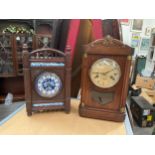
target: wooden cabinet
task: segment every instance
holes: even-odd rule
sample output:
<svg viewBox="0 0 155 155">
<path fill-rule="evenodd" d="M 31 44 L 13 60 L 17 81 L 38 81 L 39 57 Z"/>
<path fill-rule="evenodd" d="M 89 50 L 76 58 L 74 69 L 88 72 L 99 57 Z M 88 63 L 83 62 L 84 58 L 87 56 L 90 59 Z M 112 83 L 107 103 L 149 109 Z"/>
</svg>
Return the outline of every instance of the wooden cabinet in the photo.
<svg viewBox="0 0 155 155">
<path fill-rule="evenodd" d="M 34 36 L 25 34 L 15 34 L 17 35 L 9 34 L 0 34 L 0 77 L 14 77 L 18 76 L 23 75 L 22 56 L 22 47 L 23 43 L 27 43 L 28 45 L 28 50 L 31 51 L 35 48 L 34 43 Z"/>
<path fill-rule="evenodd" d="M 28 46 L 28 50 L 29 52 L 36 49 L 46 47 L 50 47 L 48 48 L 54 47 L 54 43 L 56 38 L 54 37 L 56 32 L 56 26 L 58 22 L 58 20 L 0 20 L 0 86 L 1 84 L 0 91 L 0 103 L 3 103 L 6 96 L 9 92 L 13 94 L 14 96 L 14 101 L 21 100 L 25 99 L 24 98 L 24 90 L 23 71 L 22 52 L 22 48 L 23 44 L 27 44 Z M 14 27 L 18 27 L 22 26 L 24 27 L 33 29 L 34 33 L 35 34 L 25 33 L 13 33 L 7 32 L 5 33 L 3 32 L 6 27 L 12 26 L 13 25 Z"/>
<path fill-rule="evenodd" d="M 16 69 L 15 65 L 16 67 L 15 60 L 15 54 L 13 40 L 13 36 L 9 34 L 3 35 L 4 34 L 0 34 L 0 77 L 11 77 L 16 75 Z"/>
<path fill-rule="evenodd" d="M 16 61 L 16 76 L 22 76 L 23 74 L 23 69 L 22 54 L 22 46 L 25 42 L 28 46 L 28 50 L 29 52 L 33 50 L 35 48 L 35 44 L 34 37 L 33 35 L 23 34 L 18 34 L 14 35 L 14 46 Z"/>
</svg>

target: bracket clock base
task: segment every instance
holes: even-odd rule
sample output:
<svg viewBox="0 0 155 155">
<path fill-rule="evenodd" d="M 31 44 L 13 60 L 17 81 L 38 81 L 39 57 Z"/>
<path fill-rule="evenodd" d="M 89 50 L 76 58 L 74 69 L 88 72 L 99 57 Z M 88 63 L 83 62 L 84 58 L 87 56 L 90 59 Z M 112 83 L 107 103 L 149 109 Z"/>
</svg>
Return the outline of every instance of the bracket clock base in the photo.
<svg viewBox="0 0 155 155">
<path fill-rule="evenodd" d="M 60 110 L 62 110 L 67 114 L 71 113 L 70 112 L 70 108 L 67 108 L 63 106 L 60 106 L 56 107 L 40 107 L 39 109 L 37 108 L 32 108 L 32 110 L 27 110 L 27 116 L 32 116 L 33 111 L 34 112 L 43 111 L 51 110 L 50 111 L 54 110 L 52 111 Z M 69 104 L 70 104 L 70 103 L 69 102 Z"/>
<path fill-rule="evenodd" d="M 87 107 L 81 104 L 80 103 L 79 110 L 79 115 L 83 117 L 87 117 L 91 118 L 100 119 L 106 120 L 119 122 L 123 122 L 125 118 L 125 113 L 110 111 L 111 110 L 100 109 Z"/>
</svg>

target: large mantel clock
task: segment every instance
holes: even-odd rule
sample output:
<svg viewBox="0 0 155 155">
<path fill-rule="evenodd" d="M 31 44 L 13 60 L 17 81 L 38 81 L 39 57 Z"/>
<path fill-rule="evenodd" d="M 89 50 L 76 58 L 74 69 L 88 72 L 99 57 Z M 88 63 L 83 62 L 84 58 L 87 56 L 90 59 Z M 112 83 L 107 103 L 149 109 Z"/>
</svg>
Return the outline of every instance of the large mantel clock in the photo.
<svg viewBox="0 0 155 155">
<path fill-rule="evenodd" d="M 109 120 L 116 121 L 123 121 L 125 117 L 125 106 L 128 89 L 129 77 L 131 62 L 132 55 L 133 53 L 133 49 L 126 45 L 125 45 L 120 41 L 115 39 L 110 36 L 108 36 L 103 39 L 97 40 L 89 44 L 84 46 L 85 53 L 83 58 L 82 71 L 81 97 L 81 102 L 79 108 L 79 112 L 80 116 L 88 117 L 92 118 Z"/>
<path fill-rule="evenodd" d="M 23 51 L 23 63 L 25 90 L 26 105 L 27 113 L 28 116 L 31 116 L 33 111 L 54 110 L 60 110 L 58 109 L 64 110 L 68 113 L 70 110 L 70 74 L 71 70 L 70 61 L 70 52 L 69 48 L 66 48 L 66 52 L 64 53 L 55 49 L 49 48 L 44 48 L 36 50 L 33 51 L 29 53 L 27 50 L 27 46 L 25 45 L 24 44 Z"/>
</svg>

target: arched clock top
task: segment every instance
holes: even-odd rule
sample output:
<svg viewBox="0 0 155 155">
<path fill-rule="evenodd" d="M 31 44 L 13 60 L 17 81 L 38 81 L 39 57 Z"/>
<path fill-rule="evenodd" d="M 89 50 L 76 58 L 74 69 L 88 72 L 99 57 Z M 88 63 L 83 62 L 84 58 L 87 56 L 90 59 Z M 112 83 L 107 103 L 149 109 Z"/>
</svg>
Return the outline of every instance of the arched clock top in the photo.
<svg viewBox="0 0 155 155">
<path fill-rule="evenodd" d="M 70 53 L 70 49 L 67 45 L 65 51 L 60 51 L 56 49 L 50 48 L 42 48 L 29 52 L 27 48 L 27 45 L 23 45 L 23 68 L 24 74 L 25 90 L 26 98 L 27 112 L 28 116 L 32 115 L 33 110 L 34 111 L 47 110 L 55 110 L 62 109 L 66 111 L 67 114 L 70 110 L 70 86 L 71 72 Z"/>
<path fill-rule="evenodd" d="M 67 46 L 65 52 L 60 51 L 56 49 L 50 48 L 43 48 L 35 50 L 31 52 L 29 52 L 26 44 L 24 44 L 23 47 L 23 57 L 27 57 L 26 59 L 30 61 L 28 62 L 66 62 L 66 65 L 70 64 L 68 63 L 70 60 L 70 48 L 71 47 Z"/>
</svg>

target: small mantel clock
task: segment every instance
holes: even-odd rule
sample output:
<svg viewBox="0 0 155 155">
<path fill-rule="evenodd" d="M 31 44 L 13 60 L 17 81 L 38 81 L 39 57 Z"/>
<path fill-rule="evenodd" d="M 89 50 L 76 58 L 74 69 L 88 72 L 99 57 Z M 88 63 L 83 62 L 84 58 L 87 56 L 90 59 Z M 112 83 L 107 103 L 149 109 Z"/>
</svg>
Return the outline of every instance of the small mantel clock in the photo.
<svg viewBox="0 0 155 155">
<path fill-rule="evenodd" d="M 71 73 L 70 56 L 70 50 L 67 46 L 66 51 L 65 53 L 64 53 L 58 50 L 51 48 L 43 48 L 35 50 L 29 53 L 27 50 L 27 45 L 23 45 L 23 64 L 25 91 L 26 104 L 27 114 L 29 116 L 31 116 L 33 111 L 53 110 L 57 110 L 61 109 L 66 111 L 68 113 L 70 110 L 70 81 L 71 76 L 70 71 Z"/>
<path fill-rule="evenodd" d="M 92 118 L 109 120 L 116 121 L 123 121 L 125 117 L 125 106 L 128 89 L 131 60 L 133 52 L 134 52 L 132 48 L 124 44 L 120 41 L 115 39 L 110 36 L 108 36 L 103 39 L 97 40 L 89 44 L 84 46 L 85 53 L 83 57 L 82 70 L 81 96 L 81 100 L 79 108 L 79 112 L 80 116 L 88 117 Z"/>
</svg>

